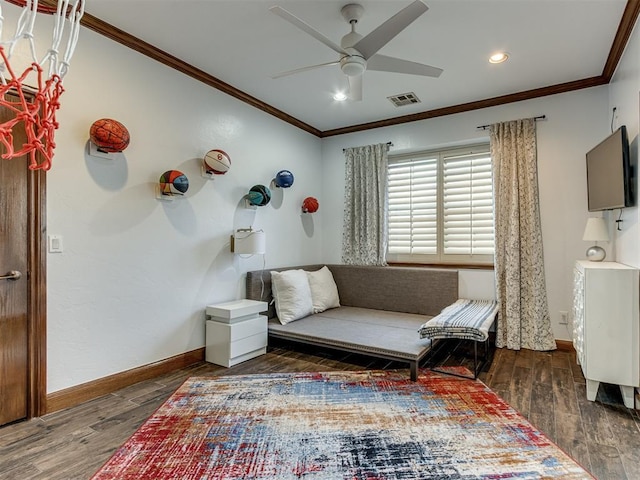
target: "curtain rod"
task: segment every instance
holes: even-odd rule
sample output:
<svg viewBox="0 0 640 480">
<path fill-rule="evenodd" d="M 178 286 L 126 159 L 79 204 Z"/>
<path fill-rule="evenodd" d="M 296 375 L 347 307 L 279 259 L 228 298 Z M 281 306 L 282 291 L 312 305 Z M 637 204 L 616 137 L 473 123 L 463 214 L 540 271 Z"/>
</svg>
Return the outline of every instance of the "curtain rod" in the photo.
<svg viewBox="0 0 640 480">
<path fill-rule="evenodd" d="M 533 118 L 534 121 L 547 119 L 546 118 L 546 115 L 543 115 L 534 117 Z M 489 124 L 485 125 L 478 126 L 475 128 L 485 130 L 491 126 L 492 125 Z"/>
<path fill-rule="evenodd" d="M 390 142 L 385 143 L 390 147 L 394 146 L 393 145 L 393 144 L 394 143 Z M 342 151 L 345 152 L 346 150 L 346 148 L 343 148 Z"/>
</svg>

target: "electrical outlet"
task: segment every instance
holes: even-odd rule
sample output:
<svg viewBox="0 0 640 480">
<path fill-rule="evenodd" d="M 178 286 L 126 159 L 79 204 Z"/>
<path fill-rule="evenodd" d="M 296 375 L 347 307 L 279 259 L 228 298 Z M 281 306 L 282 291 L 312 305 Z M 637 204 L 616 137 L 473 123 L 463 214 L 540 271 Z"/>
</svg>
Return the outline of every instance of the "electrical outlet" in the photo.
<svg viewBox="0 0 640 480">
<path fill-rule="evenodd" d="M 568 323 L 568 312 L 566 311 L 560 311 L 560 319 L 559 324 L 563 325 L 567 325 Z"/>
</svg>

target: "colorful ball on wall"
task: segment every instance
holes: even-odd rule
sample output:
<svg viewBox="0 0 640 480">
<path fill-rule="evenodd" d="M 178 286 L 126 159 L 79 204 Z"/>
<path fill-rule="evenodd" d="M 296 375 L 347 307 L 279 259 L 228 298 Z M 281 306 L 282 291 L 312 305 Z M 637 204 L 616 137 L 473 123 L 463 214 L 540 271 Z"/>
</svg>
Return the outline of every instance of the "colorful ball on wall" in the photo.
<svg viewBox="0 0 640 480">
<path fill-rule="evenodd" d="M 314 213 L 318 211 L 319 207 L 319 203 L 317 199 L 313 197 L 308 197 L 303 200 L 302 207 L 302 211 L 305 213 Z"/>
<path fill-rule="evenodd" d="M 231 165 L 231 160 L 229 155 L 221 149 L 213 149 L 206 153 L 204 157 L 203 162 L 206 173 L 220 175 L 227 173 Z"/>
<path fill-rule="evenodd" d="M 258 206 L 262 206 L 266 205 L 270 202 L 271 196 L 271 192 L 266 186 L 258 184 L 260 185 L 254 185 L 249 191 L 247 195 L 248 200 L 251 205 Z"/>
<path fill-rule="evenodd" d="M 90 139 L 97 147 L 99 151 L 106 153 L 116 153 L 121 152 L 126 149 L 130 141 L 130 135 L 126 127 L 121 123 L 115 120 L 107 118 L 103 118 L 95 121 L 90 128 Z"/>
<path fill-rule="evenodd" d="M 276 175 L 274 180 L 277 187 L 282 188 L 288 188 L 292 186 L 294 182 L 294 177 L 292 173 L 288 170 L 280 170 Z"/>
<path fill-rule="evenodd" d="M 163 173 L 160 177 L 159 183 L 162 194 L 167 195 L 183 195 L 189 189 L 189 182 L 187 177 L 181 172 L 177 170 L 170 170 Z"/>
</svg>

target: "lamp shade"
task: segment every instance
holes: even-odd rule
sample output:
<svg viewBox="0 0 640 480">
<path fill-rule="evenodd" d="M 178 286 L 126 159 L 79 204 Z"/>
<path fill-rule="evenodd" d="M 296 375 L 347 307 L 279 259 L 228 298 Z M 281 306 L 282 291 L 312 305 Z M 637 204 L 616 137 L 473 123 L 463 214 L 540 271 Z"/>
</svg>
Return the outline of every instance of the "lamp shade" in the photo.
<svg viewBox="0 0 640 480">
<path fill-rule="evenodd" d="M 583 241 L 609 241 L 609 234 L 607 226 L 604 218 L 598 217 L 590 217 L 587 222 L 583 237 Z"/>
<path fill-rule="evenodd" d="M 234 234 L 234 253 L 239 254 L 253 255 L 258 254 L 265 254 L 266 250 L 266 239 L 265 232 L 261 230 L 252 230 L 250 229 L 246 230 L 238 229 Z"/>
</svg>

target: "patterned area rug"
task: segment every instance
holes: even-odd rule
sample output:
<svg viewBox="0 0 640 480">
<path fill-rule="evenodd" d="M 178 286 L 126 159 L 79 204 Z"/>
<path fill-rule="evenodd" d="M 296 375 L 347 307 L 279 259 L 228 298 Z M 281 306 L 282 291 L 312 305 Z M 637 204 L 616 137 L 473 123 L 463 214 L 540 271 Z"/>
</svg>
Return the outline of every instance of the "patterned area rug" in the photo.
<svg viewBox="0 0 640 480">
<path fill-rule="evenodd" d="M 589 474 L 480 381 L 469 380 L 423 371 L 417 382 L 411 382 L 405 373 L 389 371 L 303 373 L 197 378 L 189 378 L 106 463 L 92 479 L 214 479 L 218 480 L 253 479 L 403 480 L 418 479 L 593 479 Z"/>
</svg>

